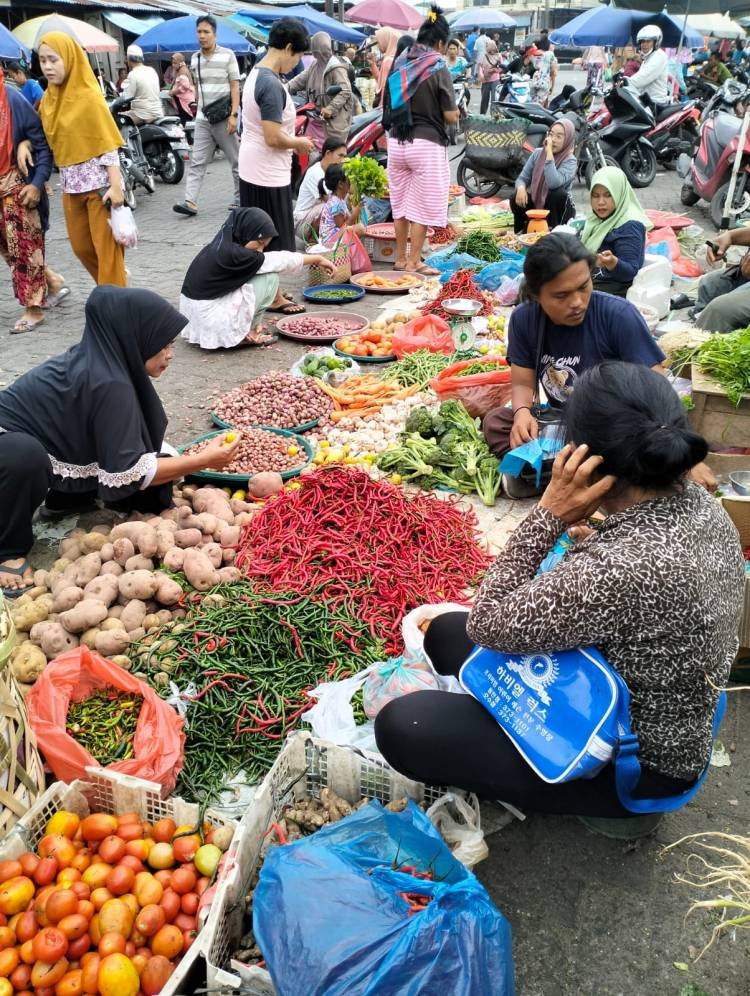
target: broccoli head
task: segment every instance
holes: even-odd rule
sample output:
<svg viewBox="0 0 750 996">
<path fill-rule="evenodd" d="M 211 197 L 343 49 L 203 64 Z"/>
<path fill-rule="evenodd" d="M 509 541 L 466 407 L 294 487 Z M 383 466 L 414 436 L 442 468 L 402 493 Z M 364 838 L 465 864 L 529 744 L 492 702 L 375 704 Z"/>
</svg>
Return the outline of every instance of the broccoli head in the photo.
<svg viewBox="0 0 750 996">
<path fill-rule="evenodd" d="M 421 406 L 412 410 L 405 422 L 405 429 L 407 433 L 418 433 L 425 438 L 433 436 L 433 422 L 431 413 L 426 407 Z"/>
</svg>

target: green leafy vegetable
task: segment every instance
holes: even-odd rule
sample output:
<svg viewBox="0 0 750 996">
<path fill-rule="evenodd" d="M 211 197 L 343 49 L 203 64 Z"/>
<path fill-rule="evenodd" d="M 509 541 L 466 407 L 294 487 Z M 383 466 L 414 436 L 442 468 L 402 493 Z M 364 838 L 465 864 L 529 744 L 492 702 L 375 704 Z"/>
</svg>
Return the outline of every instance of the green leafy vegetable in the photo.
<svg viewBox="0 0 750 996">
<path fill-rule="evenodd" d="M 488 231 L 476 230 L 465 235 L 457 242 L 455 253 L 467 253 L 479 259 L 489 263 L 496 262 L 500 259 L 500 251 L 492 234 Z"/>
<path fill-rule="evenodd" d="M 678 371 L 689 363 L 694 364 L 706 375 L 713 378 L 723 387 L 730 402 L 738 406 L 744 393 L 750 392 L 750 327 L 725 334 L 715 334 L 695 349 L 681 350 L 673 356 Z"/>
<path fill-rule="evenodd" d="M 345 160 L 343 165 L 344 173 L 352 188 L 351 195 L 352 203 L 356 205 L 364 196 L 377 197 L 383 197 L 387 188 L 387 171 L 371 157 L 356 156 Z"/>
</svg>

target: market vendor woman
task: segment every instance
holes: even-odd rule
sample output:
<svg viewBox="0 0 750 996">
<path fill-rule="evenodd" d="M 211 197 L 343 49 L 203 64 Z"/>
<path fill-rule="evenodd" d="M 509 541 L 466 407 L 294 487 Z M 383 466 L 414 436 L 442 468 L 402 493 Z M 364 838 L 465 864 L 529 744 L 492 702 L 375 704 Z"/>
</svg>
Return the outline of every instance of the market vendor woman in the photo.
<svg viewBox="0 0 750 996">
<path fill-rule="evenodd" d="M 476 644 L 509 654 L 533 654 L 596 646 L 629 686 L 631 728 L 639 736 L 641 775 L 634 795 L 649 798 L 675 797 L 693 785 L 708 763 L 717 699 L 736 653 L 744 584 L 744 564 L 738 534 L 719 502 L 685 477 L 706 455 L 707 443 L 690 429 L 679 398 L 666 378 L 642 365 L 608 362 L 582 373 L 566 411 L 568 444 L 556 458 L 552 479 L 539 502 L 512 535 L 486 575 L 470 613 L 447 613 L 433 621 L 426 634 L 425 649 L 439 673 L 455 675 Z M 430 784 L 452 785 L 518 806 L 521 810 L 618 819 L 633 816 L 618 800 L 611 762 L 592 778 L 550 784 L 542 780 L 525 761 L 489 712 L 471 696 L 424 690 L 389 702 L 376 718 L 375 731 L 379 749 L 390 764 L 407 777 Z M 553 570 L 537 575 L 538 568 L 561 535 L 576 525 L 578 545 Z M 595 531 L 578 525 L 601 506 L 608 517 Z"/>
<path fill-rule="evenodd" d="M 150 380 L 162 376 L 172 358 L 171 345 L 188 320 L 152 291 L 101 286 L 93 291 L 86 304 L 84 331 L 80 343 L 29 371 L 0 393 L 0 591 L 14 597 L 32 584 L 32 569 L 25 559 L 33 544 L 32 517 L 42 503 L 49 514 L 83 511 L 92 508 L 97 497 L 118 510 L 156 512 L 172 505 L 172 482 L 191 472 L 208 468 L 220 470 L 231 461 L 240 440 L 224 446 L 220 436 L 197 456 L 165 455 L 166 412 Z"/>
</svg>

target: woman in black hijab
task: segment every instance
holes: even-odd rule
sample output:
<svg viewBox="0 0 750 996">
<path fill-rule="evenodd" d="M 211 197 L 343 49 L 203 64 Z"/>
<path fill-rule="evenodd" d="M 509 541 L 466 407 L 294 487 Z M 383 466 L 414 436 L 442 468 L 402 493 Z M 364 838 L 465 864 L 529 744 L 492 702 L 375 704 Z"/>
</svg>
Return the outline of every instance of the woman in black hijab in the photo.
<svg viewBox="0 0 750 996">
<path fill-rule="evenodd" d="M 119 510 L 158 511 L 172 504 L 172 481 L 202 468 L 222 469 L 231 460 L 239 441 L 224 446 L 220 436 L 198 456 L 163 456 L 167 416 L 151 381 L 162 375 L 170 361 L 172 344 L 188 320 L 160 297 L 150 291 L 101 286 L 94 290 L 86 303 L 84 332 L 80 343 L 29 371 L 0 393 L 0 590 L 12 597 L 33 583 L 26 557 L 33 544 L 32 517 L 43 501 L 49 515 L 89 509 L 97 497 Z"/>
<path fill-rule="evenodd" d="M 240 208 L 232 211 L 227 220 L 211 243 L 201 250 L 190 265 L 183 284 L 180 300 L 180 310 L 189 320 L 182 334 L 188 341 L 205 349 L 230 348 L 242 345 L 268 345 L 277 338 L 268 333 L 261 321 L 264 311 L 274 302 L 279 286 L 279 273 L 299 273 L 303 266 L 316 264 L 333 274 L 333 264 L 325 257 L 285 251 L 263 252 L 277 233 L 273 221 L 266 212 L 258 208 Z"/>
</svg>

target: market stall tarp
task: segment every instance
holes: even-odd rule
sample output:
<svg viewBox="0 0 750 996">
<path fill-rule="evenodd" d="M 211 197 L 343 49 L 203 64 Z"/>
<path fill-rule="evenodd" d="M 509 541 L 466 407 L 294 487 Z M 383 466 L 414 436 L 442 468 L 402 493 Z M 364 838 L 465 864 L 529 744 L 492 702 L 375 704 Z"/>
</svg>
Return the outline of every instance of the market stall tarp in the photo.
<svg viewBox="0 0 750 996">
<path fill-rule="evenodd" d="M 351 22 L 392 27 L 399 30 L 406 31 L 417 29 L 423 22 L 426 16 L 409 4 L 399 0 L 364 0 L 350 8 L 345 14 L 345 19 Z"/>
<path fill-rule="evenodd" d="M 0 58 L 16 60 L 21 59 L 29 62 L 31 57 L 29 47 L 23 44 L 21 40 L 0 23 Z"/>
<path fill-rule="evenodd" d="M 662 12 L 651 14 L 640 11 L 600 6 L 585 11 L 550 34 L 550 40 L 553 44 L 583 47 L 591 45 L 625 46 L 634 41 L 639 29 L 647 24 L 657 24 L 663 31 L 665 45 L 669 47 L 677 46 L 681 38 L 684 19 Z M 703 36 L 688 25 L 682 44 L 688 48 L 703 48 Z"/>
<path fill-rule="evenodd" d="M 87 53 L 116 53 L 121 49 L 116 39 L 85 21 L 57 14 L 51 14 L 33 18 L 14 28 L 12 34 L 28 48 L 37 48 L 41 38 L 48 32 L 58 31 L 73 37 Z"/>
<path fill-rule="evenodd" d="M 715 14 L 707 15 L 689 15 L 688 20 L 688 25 L 703 36 L 718 38 L 744 38 L 745 32 L 742 26 L 725 14 Z"/>
<path fill-rule="evenodd" d="M 284 8 L 284 16 L 293 17 L 302 21 L 310 35 L 320 31 L 326 31 L 335 41 L 346 42 L 358 45 L 365 41 L 365 34 L 340 22 L 305 4 L 300 4 Z M 269 24 L 279 18 L 279 12 L 272 9 L 266 11 L 255 9 L 250 13 L 240 9 L 234 16 L 235 21 L 247 18 L 252 21 Z"/>
<path fill-rule="evenodd" d="M 262 24 L 249 15 L 245 14 L 234 14 L 227 19 L 238 32 L 247 37 L 252 41 L 265 46 L 268 40 L 270 26 Z"/>
<path fill-rule="evenodd" d="M 187 15 L 166 21 L 147 31 L 135 40 L 145 53 L 164 52 L 180 52 L 191 53 L 197 51 L 196 24 L 196 15 Z M 222 20 L 220 20 L 217 29 L 217 43 L 239 54 L 255 53 L 256 49 L 254 45 Z"/>
<path fill-rule="evenodd" d="M 510 16 L 500 11 L 488 8 L 475 7 L 460 13 L 456 17 L 451 19 L 451 28 L 460 31 L 469 30 L 473 28 L 495 29 L 500 30 L 517 27 L 517 21 Z"/>
<path fill-rule="evenodd" d="M 103 17 L 109 22 L 133 35 L 140 36 L 143 32 L 164 22 L 165 18 L 160 16 L 146 16 L 138 17 L 119 11 L 104 10 Z"/>
</svg>

